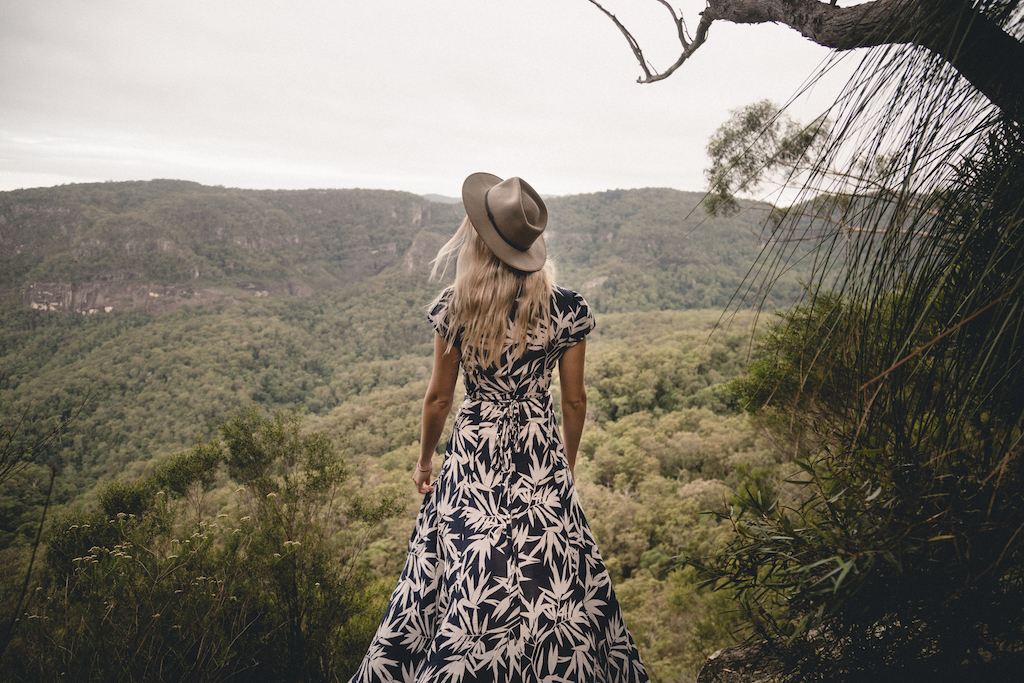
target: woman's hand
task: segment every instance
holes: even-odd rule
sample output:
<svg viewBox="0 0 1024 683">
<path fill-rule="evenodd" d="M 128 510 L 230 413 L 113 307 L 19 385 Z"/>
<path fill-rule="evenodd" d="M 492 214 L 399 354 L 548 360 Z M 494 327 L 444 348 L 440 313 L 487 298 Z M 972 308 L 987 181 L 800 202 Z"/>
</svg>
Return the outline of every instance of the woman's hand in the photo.
<svg viewBox="0 0 1024 683">
<path fill-rule="evenodd" d="M 434 487 L 430 485 L 432 470 L 432 463 L 427 463 L 424 470 L 418 461 L 414 469 L 413 480 L 420 494 L 426 494 L 434 490 Z"/>
<path fill-rule="evenodd" d="M 458 348 L 447 349 L 447 341 L 439 334 L 435 334 L 433 367 L 430 381 L 423 401 L 420 452 L 413 478 L 419 493 L 424 494 L 431 492 L 434 487 L 430 486 L 432 463 L 432 458 L 452 406 L 455 387 L 457 382 L 460 362 L 460 353 Z"/>
</svg>

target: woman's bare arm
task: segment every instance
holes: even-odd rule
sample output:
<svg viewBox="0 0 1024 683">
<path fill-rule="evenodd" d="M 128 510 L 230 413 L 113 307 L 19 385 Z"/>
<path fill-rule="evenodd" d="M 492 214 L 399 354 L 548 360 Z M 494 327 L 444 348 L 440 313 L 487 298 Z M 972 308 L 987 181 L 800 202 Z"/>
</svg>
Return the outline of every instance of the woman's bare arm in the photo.
<svg viewBox="0 0 1024 683">
<path fill-rule="evenodd" d="M 435 334 L 433 367 L 431 377 L 423 402 L 420 453 L 413 478 L 419 492 L 425 494 L 434 489 L 430 484 L 432 459 L 452 405 L 460 361 L 460 351 L 456 348 L 447 351 L 447 341 L 439 334 Z"/>
<path fill-rule="evenodd" d="M 584 383 L 584 374 L 586 339 L 583 339 L 564 353 L 559 362 L 563 438 L 566 455 L 570 471 L 573 475 L 579 445 L 586 417 L 587 399 Z"/>
</svg>

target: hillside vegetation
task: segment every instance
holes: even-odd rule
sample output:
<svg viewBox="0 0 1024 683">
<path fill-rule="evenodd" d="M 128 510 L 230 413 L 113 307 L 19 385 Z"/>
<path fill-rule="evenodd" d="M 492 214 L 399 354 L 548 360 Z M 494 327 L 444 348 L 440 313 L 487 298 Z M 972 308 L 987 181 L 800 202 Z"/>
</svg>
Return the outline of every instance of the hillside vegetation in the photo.
<svg viewBox="0 0 1024 683">
<path fill-rule="evenodd" d="M 404 193 L 360 190 L 260 192 L 158 181 L 71 186 L 0 194 L 3 324 L 0 328 L 0 398 L 5 424 L 16 425 L 15 446 L 45 433 L 57 420 L 77 416 L 56 442 L 6 482 L 0 494 L 0 539 L 9 559 L 3 613 L 11 614 L 47 498 L 48 464 L 56 467 L 48 530 L 50 552 L 23 613 L 41 618 L 31 629 L 18 630 L 19 661 L 3 660 L 10 680 L 48 680 L 70 670 L 81 680 L 152 680 L 153 667 L 166 667 L 168 680 L 190 676 L 169 662 L 185 631 L 198 641 L 256 613 L 290 624 L 284 605 L 319 611 L 326 589 L 367 599 L 318 616 L 288 641 L 275 640 L 276 621 L 259 638 L 217 641 L 204 676 L 218 681 L 255 667 L 269 681 L 282 675 L 257 663 L 297 657 L 309 680 L 343 680 L 364 649 L 400 567 L 418 503 L 409 479 L 419 436 L 419 408 L 430 370 L 431 335 L 425 308 L 443 284 L 427 280 L 428 261 L 462 218 L 461 208 Z M 770 448 L 736 409 L 724 384 L 743 370 L 749 347 L 752 317 L 722 315 L 760 246 L 756 209 L 736 219 L 707 219 L 696 207 L 700 196 L 668 190 L 630 190 L 550 199 L 550 247 L 562 284 L 581 290 L 599 313 L 588 351 L 589 417 L 577 470 L 579 493 L 654 681 L 687 681 L 710 652 L 731 641 L 726 595 L 700 593 L 675 557 L 711 553 L 732 528 L 704 511 L 726 509 L 731 490 L 760 485 L 779 468 Z M 268 434 L 289 424 L 299 439 L 315 434 L 341 468 L 330 478 L 333 504 L 294 490 L 321 525 L 280 535 L 266 508 L 239 491 L 254 491 L 254 475 L 231 465 L 239 429 Z M 196 586 L 215 575 L 239 611 L 211 607 L 199 593 L 144 578 L 165 575 Z M 80 620 L 126 590 L 135 596 L 96 623 Z M 167 630 L 143 628 L 132 615 L 142 608 L 161 614 Z M 204 551 L 183 555 L 174 544 L 191 535 L 207 544 Z M 169 471 L 194 478 L 168 489 Z M 321 563 L 331 557 L 343 562 L 344 577 Z M 796 297 L 796 277 L 775 294 Z M 288 584 L 277 560 L 292 562 Z M 317 658 L 302 643 L 320 642 Z M 305 556 L 292 545 L 301 531 Z M 62 293 L 43 301 L 38 292 Z"/>
</svg>

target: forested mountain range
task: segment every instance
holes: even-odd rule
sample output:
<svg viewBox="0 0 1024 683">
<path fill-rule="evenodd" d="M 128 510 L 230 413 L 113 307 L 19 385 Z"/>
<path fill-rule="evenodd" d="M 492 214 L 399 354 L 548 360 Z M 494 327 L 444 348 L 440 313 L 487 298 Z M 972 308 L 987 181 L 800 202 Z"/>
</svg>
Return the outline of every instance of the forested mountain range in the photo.
<svg viewBox="0 0 1024 683">
<path fill-rule="evenodd" d="M 286 294 L 308 297 L 368 279 L 391 267 L 420 271 L 440 244 L 453 233 L 463 215 L 461 204 L 435 202 L 404 192 L 357 190 L 261 191 L 208 187 L 184 181 L 160 180 L 74 185 L 0 193 L 0 290 L 19 293 L 25 306 L 85 313 L 129 309 L 161 312 L 188 303 L 213 303 L 245 296 Z M 598 310 L 655 310 L 725 306 L 740 285 L 759 249 L 766 206 L 753 205 L 736 217 L 708 219 L 698 205 L 703 195 L 663 189 L 644 189 L 551 198 L 548 238 L 551 254 L 560 267 L 560 279 L 587 291 Z M 795 296 L 794 279 L 774 292 L 781 302 Z"/>
<path fill-rule="evenodd" d="M 26 434 L 83 409 L 76 426 L 48 455 L 62 470 L 57 499 L 71 501 L 116 473 L 144 472 L 161 458 L 214 433 L 216 421 L 249 399 L 270 409 L 295 407 L 322 416 L 355 397 L 422 378 L 429 371 L 430 332 L 422 314 L 442 284 L 428 280 L 429 261 L 465 215 L 459 203 L 435 202 L 404 192 L 361 190 L 256 191 L 204 186 L 182 180 L 74 185 L 0 193 L 0 287 L 4 293 L 0 346 L 0 403 L 8 423 L 21 414 L 40 417 Z M 734 218 L 707 218 L 699 206 L 702 195 L 661 188 L 550 198 L 548 241 L 561 284 L 581 290 L 599 314 L 702 308 L 723 309 L 738 290 L 759 250 L 765 207 L 752 206 Z M 774 303 L 797 296 L 796 276 L 773 289 Z"/>
<path fill-rule="evenodd" d="M 361 190 L 255 191 L 202 186 L 182 180 L 78 185 L 0 193 L 0 416 L 16 435 L 14 446 L 29 442 L 61 420 L 77 415 L 53 444 L 0 488 L 0 550 L 28 549 L 43 513 L 49 464 L 57 471 L 49 518 L 57 535 L 75 527 L 99 504 L 109 513 L 111 492 L 143 480 L 198 443 L 216 442 L 224 424 L 249 406 L 266 415 L 296 409 L 309 429 L 326 436 L 351 470 L 350 493 L 380 499 L 396 494 L 407 512 L 368 533 L 368 545 L 352 560 L 383 586 L 393 585 L 417 503 L 408 479 L 419 436 L 420 404 L 430 370 L 431 334 L 425 308 L 444 284 L 428 280 L 429 261 L 463 218 L 461 205 L 400 192 Z M 709 552 L 725 532 L 725 524 L 699 513 L 723 505 L 728 490 L 762 478 L 775 459 L 724 390 L 726 381 L 742 372 L 751 341 L 750 318 L 722 316 L 759 252 L 766 207 L 752 205 L 735 217 L 708 219 L 699 207 L 702 195 L 661 188 L 550 198 L 548 244 L 562 284 L 582 291 L 598 312 L 598 326 L 588 346 L 589 419 L 577 472 L 579 491 L 650 667 L 665 680 L 685 680 L 727 634 L 731 622 L 717 613 L 722 596 L 699 596 L 670 559 L 684 552 Z M 235 500 L 237 485 L 222 468 L 197 500 L 190 521 L 244 517 Z M 767 306 L 787 304 L 800 290 L 792 273 Z M 97 642 L 98 653 L 117 647 Z"/>
</svg>

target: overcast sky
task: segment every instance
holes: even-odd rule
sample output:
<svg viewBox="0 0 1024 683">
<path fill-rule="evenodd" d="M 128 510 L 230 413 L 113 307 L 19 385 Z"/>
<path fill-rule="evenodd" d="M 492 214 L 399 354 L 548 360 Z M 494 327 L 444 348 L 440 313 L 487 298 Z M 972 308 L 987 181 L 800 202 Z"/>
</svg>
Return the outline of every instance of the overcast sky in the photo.
<svg viewBox="0 0 1024 683">
<path fill-rule="evenodd" d="M 175 178 L 240 188 L 380 188 L 458 196 L 463 177 L 476 170 L 524 177 L 544 194 L 571 194 L 620 188 L 655 187 L 702 190 L 706 140 L 733 109 L 766 97 L 781 103 L 792 99 L 830 53 L 785 27 L 714 24 L 708 42 L 674 76 L 658 84 L 638 85 L 639 68 L 617 28 L 584 0 L 0 0 L 0 190 L 94 181 Z M 672 63 L 678 46 L 666 10 L 654 0 L 610 0 L 607 4 L 638 35 L 655 67 Z M 848 58 L 793 104 L 792 115 L 807 121 L 833 101 L 855 61 Z M 680 2 L 690 27 L 696 27 L 702 0 Z"/>
</svg>

